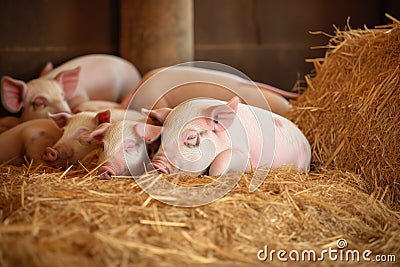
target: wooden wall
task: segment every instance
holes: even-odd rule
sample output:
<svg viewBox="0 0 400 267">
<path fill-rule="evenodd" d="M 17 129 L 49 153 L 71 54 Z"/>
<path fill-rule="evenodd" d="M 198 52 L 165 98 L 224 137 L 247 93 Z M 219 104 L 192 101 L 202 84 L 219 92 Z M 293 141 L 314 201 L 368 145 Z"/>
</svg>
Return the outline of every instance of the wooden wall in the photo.
<svg viewBox="0 0 400 267">
<path fill-rule="evenodd" d="M 350 25 L 354 27 L 361 27 L 365 24 L 370 27 L 390 21 L 384 17 L 385 11 L 400 19 L 400 1 L 388 0 L 325 0 L 305 0 L 301 1 L 291 0 L 194 0 L 194 58 L 198 60 L 218 61 L 239 69 L 255 80 L 266 82 L 285 89 L 291 89 L 298 78 L 311 70 L 311 64 L 305 63 L 305 59 L 322 55 L 323 51 L 310 50 L 311 46 L 325 44 L 328 38 L 310 35 L 308 31 L 319 30 L 333 33 L 332 23 L 342 27 L 346 24 L 347 17 L 351 16 Z M 108 53 L 120 55 L 121 0 L 1 0 L 0 5 L 0 76 L 7 75 L 26 81 L 37 76 L 46 62 L 51 61 L 57 64 L 77 56 L 90 53 Z M 5 111 L 0 107 L 0 114 Z"/>
<path fill-rule="evenodd" d="M 309 31 L 322 31 L 333 34 L 333 23 L 342 29 L 346 24 L 347 18 L 350 17 L 350 25 L 354 28 L 362 28 L 364 24 L 371 28 L 382 23 L 387 23 L 391 21 L 383 17 L 385 12 L 400 16 L 400 1 L 378 0 L 333 0 L 329 1 L 313 0 L 286 0 L 282 1 L 270 0 L 195 0 L 195 57 L 199 60 L 212 60 L 231 65 L 248 75 L 254 80 L 263 81 L 288 90 L 293 87 L 298 79 L 311 71 L 312 65 L 305 62 L 305 58 L 321 57 L 324 53 L 323 49 L 313 50 L 309 48 L 326 44 L 329 38 L 309 34 Z"/>
<path fill-rule="evenodd" d="M 0 0 L 0 77 L 8 75 L 14 78 L 27 81 L 36 77 L 47 62 L 51 61 L 56 65 L 76 56 L 91 53 L 103 53 L 118 54 L 119 40 L 119 2 L 114 0 L 34 0 Z M 7 114 L 7 113 L 0 103 L 0 114 Z"/>
<path fill-rule="evenodd" d="M 36 77 L 46 62 L 51 61 L 58 64 L 72 57 L 89 53 L 107 53 L 118 54 L 119 28 L 119 2 L 112 0 L 57 0 L 53 1 L 43 0 L 1 0 L 0 5 L 0 75 L 2 76 L 6 74 L 24 80 Z"/>
</svg>

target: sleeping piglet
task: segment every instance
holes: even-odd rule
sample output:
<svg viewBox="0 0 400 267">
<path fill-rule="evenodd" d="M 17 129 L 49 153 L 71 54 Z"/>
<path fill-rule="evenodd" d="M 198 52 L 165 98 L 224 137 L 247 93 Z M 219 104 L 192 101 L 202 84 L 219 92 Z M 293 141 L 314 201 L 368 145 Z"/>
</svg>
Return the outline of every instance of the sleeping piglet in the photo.
<svg viewBox="0 0 400 267">
<path fill-rule="evenodd" d="M 77 113 L 85 111 L 90 111 L 94 112 L 109 109 L 124 109 L 122 105 L 119 103 L 111 101 L 99 100 L 89 100 L 91 101 L 86 101 L 81 103 L 73 109 L 73 113 Z"/>
<path fill-rule="evenodd" d="M 53 120 L 47 119 L 38 119 L 32 120 L 20 124 L 0 134 L 0 147 L 2 147 L 0 154 L 0 162 L 2 163 L 8 161 L 13 164 L 22 164 L 24 161 L 24 155 L 26 155 L 28 159 L 32 160 L 36 163 L 43 162 L 42 157 L 43 150 L 48 146 L 55 144 L 62 134 L 61 129 L 57 127 Z"/>
<path fill-rule="evenodd" d="M 144 122 L 146 118 L 143 114 L 133 110 L 114 109 L 98 112 L 83 112 L 75 114 L 63 113 L 58 113 L 49 116 L 51 117 L 63 131 L 62 136 L 53 147 L 46 147 L 43 152 L 43 159 L 50 165 L 56 167 L 65 167 L 69 164 L 72 164 L 84 158 L 91 152 L 101 146 L 100 142 L 95 140 L 90 143 L 82 143 L 79 138 L 81 134 L 94 129 L 99 125 L 103 123 L 116 122 L 125 119 L 140 120 L 141 118 Z"/>
<path fill-rule="evenodd" d="M 159 137 L 161 128 L 156 126 L 136 121 L 124 120 L 112 124 L 108 123 L 104 123 L 100 125 L 95 129 L 82 134 L 80 138 L 81 142 L 92 142 L 93 139 L 101 140 L 103 144 L 103 149 L 99 155 L 98 163 L 103 165 L 97 169 L 101 179 L 110 179 L 114 176 L 134 175 L 141 175 L 145 171 L 144 167 L 149 161 L 148 151 L 151 151 L 154 145 L 158 147 L 155 141 Z"/>
<path fill-rule="evenodd" d="M 149 111 L 150 115 L 155 117 L 164 122 L 161 138 L 161 147 L 152 159 L 152 166 L 163 173 L 173 173 L 179 171 L 188 172 L 193 175 L 203 174 L 208 170 L 209 174 L 215 176 L 234 171 L 251 171 L 251 165 L 255 168 L 263 166 L 270 168 L 276 168 L 291 165 L 295 168 L 305 171 L 309 168 L 311 153 L 310 145 L 304 135 L 292 122 L 281 116 L 266 110 L 239 103 L 239 99 L 235 97 L 228 102 L 211 99 L 196 99 L 185 102 L 172 110 L 164 109 Z"/>
<path fill-rule="evenodd" d="M 144 108 L 149 109 L 166 108 L 164 107 L 173 108 L 183 102 L 193 98 L 204 97 L 227 101 L 236 95 L 240 97 L 242 102 L 251 105 L 270 110 L 281 115 L 287 113 L 291 106 L 285 98 L 297 98 L 299 95 L 295 93 L 285 91 L 264 83 L 256 83 L 242 77 L 244 75 L 239 76 L 228 72 L 200 67 L 189 66 L 185 65 L 179 65 L 166 68 L 156 69 L 146 74 L 136 89 L 132 91 L 130 95 L 122 101 L 122 106 L 138 110 Z M 224 65 L 218 63 L 217 66 L 212 65 L 211 67 L 220 67 Z M 232 71 L 231 68 L 227 69 Z"/>
<path fill-rule="evenodd" d="M 108 55 L 93 54 L 75 58 L 53 69 L 44 71 L 43 75 L 26 83 L 22 81 L 6 76 L 2 78 L 1 86 L 2 100 L 4 106 L 11 112 L 16 113 L 22 109 L 21 117 L 21 121 L 25 121 L 36 118 L 46 118 L 48 113 L 69 112 L 81 103 L 90 100 L 120 101 L 140 82 L 140 75 L 136 68 L 129 62 L 116 56 Z"/>
</svg>

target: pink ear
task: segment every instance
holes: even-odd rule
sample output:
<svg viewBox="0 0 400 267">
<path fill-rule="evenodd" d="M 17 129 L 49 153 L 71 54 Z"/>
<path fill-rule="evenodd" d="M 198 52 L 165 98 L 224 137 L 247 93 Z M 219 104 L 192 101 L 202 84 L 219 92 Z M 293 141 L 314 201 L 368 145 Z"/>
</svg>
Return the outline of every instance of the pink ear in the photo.
<svg viewBox="0 0 400 267">
<path fill-rule="evenodd" d="M 238 106 L 240 102 L 240 101 L 239 97 L 235 96 L 231 99 L 230 99 L 228 103 L 227 104 L 227 105 L 230 109 L 236 113 L 238 108 Z"/>
<path fill-rule="evenodd" d="M 237 111 L 240 99 L 236 96 L 235 95 L 228 103 L 224 105 L 219 105 L 211 107 L 210 112 L 210 116 L 213 120 L 214 126 L 214 130 L 217 131 L 222 131 L 227 129 L 233 122 L 236 116 Z"/>
<path fill-rule="evenodd" d="M 48 116 L 49 118 L 55 121 L 59 128 L 62 128 L 67 124 L 68 120 L 72 118 L 73 116 L 73 115 L 68 113 L 62 112 L 60 113 L 53 114 L 49 113 Z"/>
<path fill-rule="evenodd" d="M 142 108 L 142 113 L 146 115 L 152 120 L 156 123 L 158 122 L 158 124 L 162 125 L 165 121 L 167 117 L 172 110 L 171 108 L 163 108 L 152 110 L 150 110 Z"/>
<path fill-rule="evenodd" d="M 83 133 L 78 136 L 78 140 L 81 142 L 90 142 L 94 139 L 98 140 L 102 140 L 103 138 L 103 136 L 106 131 L 111 125 L 110 123 L 103 123 L 93 130 L 88 131 Z"/>
<path fill-rule="evenodd" d="M 144 141 L 148 142 L 152 142 L 158 138 L 161 134 L 163 127 L 159 126 L 155 126 L 150 124 L 140 123 L 134 126 L 136 131 L 138 135 L 144 139 Z"/>
<path fill-rule="evenodd" d="M 77 87 L 79 80 L 79 74 L 81 69 L 82 68 L 78 67 L 77 68 L 60 72 L 55 78 L 56 81 L 61 84 L 62 87 L 64 91 L 65 96 L 67 99 L 71 97 L 74 93 Z"/>
<path fill-rule="evenodd" d="M 42 70 L 40 74 L 40 78 L 41 77 L 45 75 L 50 72 L 54 68 L 52 62 L 48 62 Z"/>
<path fill-rule="evenodd" d="M 111 116 L 111 112 L 110 110 L 106 110 L 98 113 L 97 114 L 95 118 L 97 120 L 98 124 L 105 123 L 110 123 Z"/>
<path fill-rule="evenodd" d="M 6 76 L 2 78 L 2 98 L 3 104 L 7 110 L 14 113 L 19 111 L 23 106 L 23 99 L 25 98 L 28 91 L 28 87 L 26 83 L 22 81 L 13 79 L 13 78 Z"/>
</svg>

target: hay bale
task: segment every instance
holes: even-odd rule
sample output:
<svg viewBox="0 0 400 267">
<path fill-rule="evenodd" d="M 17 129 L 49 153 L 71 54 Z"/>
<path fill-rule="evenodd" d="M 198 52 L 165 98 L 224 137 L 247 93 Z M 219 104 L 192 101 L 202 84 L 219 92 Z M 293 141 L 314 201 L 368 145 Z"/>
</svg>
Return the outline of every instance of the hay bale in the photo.
<svg viewBox="0 0 400 267">
<path fill-rule="evenodd" d="M 312 146 L 314 163 L 318 166 L 351 171 L 361 175 L 368 183 L 367 193 L 376 192 L 386 199 L 388 205 L 400 209 L 400 187 L 399 183 L 400 163 L 400 22 L 376 29 L 352 30 L 337 31 L 335 36 L 330 40 L 329 49 L 323 59 L 314 59 L 315 75 L 306 77 L 308 87 L 306 91 L 297 101 L 293 103 L 295 107 L 289 116 L 304 132 Z"/>
</svg>

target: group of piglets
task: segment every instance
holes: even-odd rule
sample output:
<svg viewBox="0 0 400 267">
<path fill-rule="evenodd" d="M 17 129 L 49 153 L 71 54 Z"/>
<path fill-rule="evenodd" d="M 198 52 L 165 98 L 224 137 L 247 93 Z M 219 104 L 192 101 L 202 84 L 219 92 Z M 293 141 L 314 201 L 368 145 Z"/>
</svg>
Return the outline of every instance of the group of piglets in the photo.
<svg viewBox="0 0 400 267">
<path fill-rule="evenodd" d="M 184 172 L 194 175 L 207 173 L 214 176 L 234 171 L 246 171 L 263 166 L 270 168 L 289 166 L 305 172 L 309 168 L 311 153 L 310 145 L 300 130 L 291 122 L 282 116 L 289 110 L 290 105 L 286 98 L 296 98 L 297 94 L 286 92 L 265 84 L 252 82 L 236 75 L 216 70 L 186 65 L 155 70 L 141 77 L 135 65 L 117 56 L 93 54 L 75 58 L 55 68 L 50 64 L 46 65 L 39 78 L 26 82 L 3 76 L 1 83 L 2 103 L 9 112 L 20 113 L 20 117 L 0 117 L 0 144 L 4 147 L 0 152 L 0 163 L 22 164 L 27 159 L 37 163 L 44 163 L 57 168 L 65 168 L 96 153 L 98 160 L 98 174 L 101 179 L 110 179 L 115 176 L 140 175 L 146 171 L 155 169 L 162 173 Z"/>
</svg>

